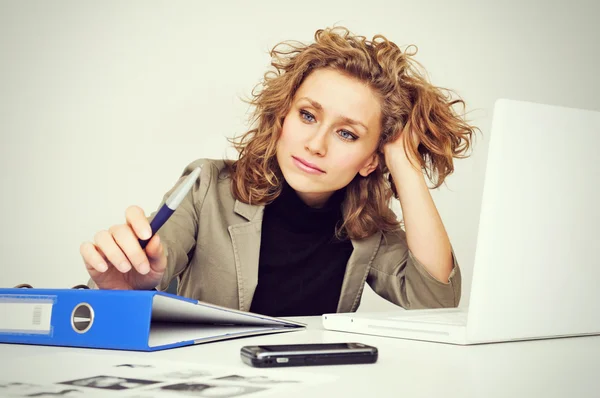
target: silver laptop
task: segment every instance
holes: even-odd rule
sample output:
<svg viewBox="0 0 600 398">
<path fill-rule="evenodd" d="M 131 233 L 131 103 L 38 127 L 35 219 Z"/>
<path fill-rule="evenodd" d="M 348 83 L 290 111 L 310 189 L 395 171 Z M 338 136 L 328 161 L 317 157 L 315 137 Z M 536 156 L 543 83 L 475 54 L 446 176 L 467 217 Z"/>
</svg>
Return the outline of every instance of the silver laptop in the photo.
<svg viewBox="0 0 600 398">
<path fill-rule="evenodd" d="M 490 138 L 469 304 L 467 308 L 414 310 L 405 310 L 383 313 L 324 314 L 322 320 L 326 329 L 411 339 L 459 344 L 472 344 L 600 334 L 600 112 L 502 99 L 495 104 Z"/>
</svg>

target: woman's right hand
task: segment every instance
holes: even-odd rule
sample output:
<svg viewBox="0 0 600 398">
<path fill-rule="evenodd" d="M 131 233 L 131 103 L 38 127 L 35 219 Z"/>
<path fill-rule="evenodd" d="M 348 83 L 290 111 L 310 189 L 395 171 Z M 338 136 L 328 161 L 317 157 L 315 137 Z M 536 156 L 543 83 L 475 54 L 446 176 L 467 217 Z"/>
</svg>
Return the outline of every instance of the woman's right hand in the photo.
<svg viewBox="0 0 600 398">
<path fill-rule="evenodd" d="M 146 290 L 154 288 L 159 284 L 164 274 L 167 264 L 167 258 L 158 234 L 155 234 L 143 250 L 138 239 L 148 239 L 151 235 L 151 227 L 142 209 L 137 206 L 130 206 L 126 211 L 126 223 L 113 226 L 96 234 L 93 242 L 84 242 L 79 249 L 88 272 L 99 289 L 130 290 Z"/>
</svg>

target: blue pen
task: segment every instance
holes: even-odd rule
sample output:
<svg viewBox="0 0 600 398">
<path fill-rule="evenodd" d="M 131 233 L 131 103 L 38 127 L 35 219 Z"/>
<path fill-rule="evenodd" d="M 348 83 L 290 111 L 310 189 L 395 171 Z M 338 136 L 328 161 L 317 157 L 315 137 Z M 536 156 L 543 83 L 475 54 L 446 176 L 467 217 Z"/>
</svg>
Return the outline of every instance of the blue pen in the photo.
<svg viewBox="0 0 600 398">
<path fill-rule="evenodd" d="M 165 202 L 165 203 L 159 210 L 153 219 L 150 224 L 151 228 L 151 237 L 146 240 L 138 240 L 143 250 L 149 241 L 169 218 L 183 200 L 190 190 L 199 176 L 201 171 L 201 167 L 197 167 L 169 197 Z"/>
</svg>

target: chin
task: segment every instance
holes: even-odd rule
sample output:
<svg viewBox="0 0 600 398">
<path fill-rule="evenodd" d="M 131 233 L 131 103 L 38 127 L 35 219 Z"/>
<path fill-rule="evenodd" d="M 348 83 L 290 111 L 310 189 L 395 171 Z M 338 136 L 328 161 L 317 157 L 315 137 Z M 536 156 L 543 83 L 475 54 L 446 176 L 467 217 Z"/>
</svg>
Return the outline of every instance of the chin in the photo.
<svg viewBox="0 0 600 398">
<path fill-rule="evenodd" d="M 319 190 L 321 184 L 316 183 L 310 176 L 302 175 L 302 174 L 287 170 L 288 171 L 282 170 L 283 175 L 288 184 L 296 191 L 306 193 L 317 193 L 322 191 L 322 186 Z"/>
</svg>

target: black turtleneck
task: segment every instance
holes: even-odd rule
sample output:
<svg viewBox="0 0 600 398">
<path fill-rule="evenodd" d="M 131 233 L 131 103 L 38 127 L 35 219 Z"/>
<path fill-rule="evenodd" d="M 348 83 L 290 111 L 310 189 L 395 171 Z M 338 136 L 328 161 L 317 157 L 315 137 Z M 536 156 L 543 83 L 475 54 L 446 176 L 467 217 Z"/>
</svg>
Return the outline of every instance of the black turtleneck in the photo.
<svg viewBox="0 0 600 398">
<path fill-rule="evenodd" d="M 305 204 L 288 184 L 284 182 L 283 190 L 278 198 L 265 207 L 261 236 L 258 282 L 250 310 L 252 312 L 270 316 L 305 316 L 336 312 L 347 262 L 353 250 L 352 242 L 346 239 L 342 241 L 335 237 L 335 227 L 342 219 L 341 204 L 345 196 L 345 190 L 336 191 L 322 208 L 312 208 Z"/>
</svg>

